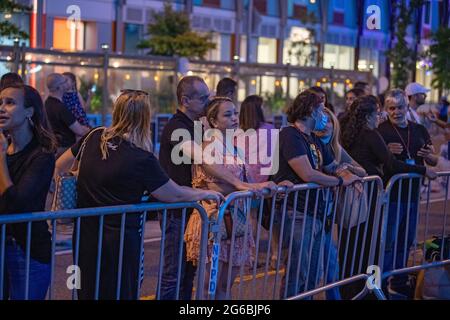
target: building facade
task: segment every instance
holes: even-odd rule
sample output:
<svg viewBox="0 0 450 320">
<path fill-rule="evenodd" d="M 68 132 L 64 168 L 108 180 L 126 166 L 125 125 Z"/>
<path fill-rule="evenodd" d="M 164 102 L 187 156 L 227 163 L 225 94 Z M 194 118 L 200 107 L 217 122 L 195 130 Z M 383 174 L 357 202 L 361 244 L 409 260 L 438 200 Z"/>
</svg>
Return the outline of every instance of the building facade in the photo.
<svg viewBox="0 0 450 320">
<path fill-rule="evenodd" d="M 389 68 L 385 54 L 392 40 L 391 21 L 392 1 L 387 0 L 170 0 L 175 9 L 187 12 L 190 16 L 193 29 L 210 34 L 217 47 L 209 52 L 206 59 L 213 61 L 231 61 L 238 59 L 243 62 L 274 64 L 286 64 L 350 70 L 371 71 L 378 79 L 389 76 Z M 101 51 L 102 44 L 107 44 L 114 52 L 128 54 L 146 54 L 143 50 L 136 47 L 139 41 L 147 36 L 145 27 L 151 20 L 151 11 L 161 11 L 166 1 L 146 0 L 32 0 L 33 13 L 13 15 L 12 18 L 25 30 L 30 32 L 29 44 L 33 47 L 40 47 L 71 51 Z M 430 45 L 429 35 L 439 27 L 444 7 L 448 11 L 448 0 L 428 0 L 415 18 L 421 21 L 418 28 L 410 27 L 408 41 L 413 48 L 416 44 L 420 53 Z M 429 87 L 433 76 L 426 63 L 418 63 L 414 79 Z M 256 84 L 261 88 L 260 92 L 272 91 L 277 84 L 275 78 L 267 77 Z M 438 98 L 435 92 L 432 98 L 435 102 Z M 3 39 L 3 45 L 11 40 Z"/>
</svg>

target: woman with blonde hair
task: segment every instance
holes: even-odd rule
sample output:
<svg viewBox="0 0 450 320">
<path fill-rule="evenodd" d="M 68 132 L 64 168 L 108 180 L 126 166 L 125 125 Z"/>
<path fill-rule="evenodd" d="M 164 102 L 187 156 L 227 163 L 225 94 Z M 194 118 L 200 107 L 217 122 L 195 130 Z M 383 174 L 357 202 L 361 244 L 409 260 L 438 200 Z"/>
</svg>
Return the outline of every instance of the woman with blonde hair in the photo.
<svg viewBox="0 0 450 320">
<path fill-rule="evenodd" d="M 227 133 L 232 132 L 238 129 L 239 120 L 235 105 L 229 97 L 216 97 L 208 104 L 206 118 L 210 125 L 211 141 L 204 141 L 203 146 L 205 163 L 214 163 L 222 166 L 223 170 L 240 179 L 247 189 L 256 190 L 266 188 L 272 189 L 276 186 L 273 182 L 251 183 L 246 182 L 246 166 L 244 160 L 244 155 L 233 143 Z M 230 299 L 226 296 L 228 283 L 232 286 L 241 266 L 251 266 L 254 259 L 253 251 L 255 244 L 251 229 L 251 223 L 247 220 L 247 231 L 239 235 L 229 233 L 223 230 L 220 246 L 216 299 Z M 238 190 L 218 177 L 208 174 L 203 165 L 193 165 L 193 187 L 208 190 L 216 190 L 226 195 Z M 201 222 L 198 212 L 194 211 L 189 219 L 185 234 L 186 250 L 187 261 L 191 261 L 196 265 L 203 263 L 199 259 L 200 237 L 200 230 Z M 218 210 L 216 201 L 201 201 L 209 216 L 217 218 Z M 242 213 L 247 216 L 249 208 L 245 207 L 243 201 L 237 201 L 232 205 L 237 207 L 238 215 Z M 232 270 L 230 280 L 227 276 L 229 268 Z M 231 209 L 233 219 L 237 217 Z"/>
<path fill-rule="evenodd" d="M 79 173 L 77 187 L 77 207 L 82 208 L 134 204 L 141 202 L 142 196 L 147 193 L 160 201 L 167 202 L 197 201 L 205 199 L 220 201 L 222 197 L 218 192 L 181 187 L 171 180 L 162 169 L 152 150 L 150 126 L 151 116 L 151 107 L 148 93 L 138 90 L 124 90 L 115 102 L 111 127 L 93 129 L 90 133 L 62 155 L 56 163 L 57 173 L 67 171 L 77 156 L 83 143 L 85 147 L 79 163 Z M 121 225 L 121 215 L 104 216 L 99 289 L 99 299 L 116 299 Z M 141 212 L 126 215 L 121 282 L 120 299 L 137 299 L 137 289 L 140 284 L 139 271 L 141 232 L 144 222 Z M 97 247 L 99 232 L 99 217 L 86 217 L 81 219 L 80 228 L 79 257 L 79 266 L 82 271 L 81 287 L 78 291 L 78 299 L 93 299 L 95 291 L 97 259 Z M 74 241 L 74 247 L 78 244 Z"/>
<path fill-rule="evenodd" d="M 345 167 L 354 174 L 358 176 L 363 177 L 367 175 L 366 171 L 352 158 L 342 146 L 339 141 L 340 137 L 340 124 L 337 118 L 333 112 L 328 109 L 324 109 L 324 111 L 328 117 L 328 121 L 325 130 L 317 132 L 315 132 L 316 134 L 321 140 L 325 146 L 331 148 L 332 153 L 339 164 L 345 164 Z"/>
</svg>

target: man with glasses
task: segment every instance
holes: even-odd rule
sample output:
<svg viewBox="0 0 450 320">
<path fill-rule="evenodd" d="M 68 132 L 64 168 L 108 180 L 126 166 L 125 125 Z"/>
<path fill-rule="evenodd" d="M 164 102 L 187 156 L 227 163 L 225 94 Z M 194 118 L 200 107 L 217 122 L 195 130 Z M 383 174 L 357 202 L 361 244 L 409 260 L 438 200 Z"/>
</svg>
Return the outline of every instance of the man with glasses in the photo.
<svg viewBox="0 0 450 320">
<path fill-rule="evenodd" d="M 409 111 L 408 104 L 405 93 L 399 89 L 393 89 L 386 94 L 385 103 L 385 108 L 389 119 L 378 126 L 378 130 L 390 150 L 397 159 L 411 165 L 422 165 L 436 166 L 438 158 L 433 154 L 434 151 L 429 133 L 423 125 L 408 120 L 407 115 Z M 383 267 L 384 272 L 405 267 L 409 256 L 409 251 L 415 239 L 416 232 L 418 205 L 420 190 L 419 180 L 415 179 L 411 182 L 405 181 L 402 185 L 400 196 L 398 195 L 399 189 L 399 183 L 397 183 L 392 190 L 389 204 L 388 221 Z M 413 290 L 407 285 L 408 279 L 407 275 L 391 277 L 388 291 L 392 298 L 412 298 Z M 416 104 L 421 102 L 419 93 L 411 95 L 409 100 Z M 427 167 L 427 177 L 437 176 Z M 386 171 L 386 175 L 388 179 L 394 174 Z M 410 187 L 412 192 L 409 194 Z"/>
<path fill-rule="evenodd" d="M 210 92 L 208 87 L 202 78 L 195 76 L 186 76 L 179 81 L 177 88 L 177 96 L 178 108 L 176 112 L 168 122 L 162 131 L 159 159 L 161 165 L 171 179 L 181 186 L 185 186 L 192 187 L 192 163 L 184 163 L 178 164 L 172 158 L 173 149 L 181 143 L 185 144 L 181 137 L 177 136 L 179 140 L 172 140 L 173 132 L 179 129 L 183 130 L 190 135 L 192 142 L 194 138 L 194 122 L 204 116 L 206 107 L 209 101 Z M 179 296 L 176 295 L 177 289 L 180 246 L 180 241 L 184 236 L 184 230 L 181 230 L 182 226 L 186 226 L 190 213 L 190 209 L 186 213 L 186 219 L 183 225 L 182 216 L 182 210 L 169 210 L 167 214 L 167 219 L 165 229 L 161 232 L 165 232 L 164 255 L 164 268 L 161 280 L 161 290 L 160 299 L 167 300 L 181 299 L 190 301 L 192 294 L 193 282 L 196 270 L 192 263 L 186 262 L 185 250 L 183 250 L 181 271 L 179 289 Z M 163 222 L 162 217 L 160 217 L 161 227 Z M 191 159 L 191 155 L 186 155 Z"/>
<path fill-rule="evenodd" d="M 407 85 L 405 89 L 405 92 L 409 100 L 408 111 L 407 116 L 407 120 L 410 121 L 421 124 L 424 124 L 423 119 L 418 113 L 418 108 L 425 103 L 425 101 L 427 94 L 430 90 L 421 85 L 414 82 Z"/>
</svg>

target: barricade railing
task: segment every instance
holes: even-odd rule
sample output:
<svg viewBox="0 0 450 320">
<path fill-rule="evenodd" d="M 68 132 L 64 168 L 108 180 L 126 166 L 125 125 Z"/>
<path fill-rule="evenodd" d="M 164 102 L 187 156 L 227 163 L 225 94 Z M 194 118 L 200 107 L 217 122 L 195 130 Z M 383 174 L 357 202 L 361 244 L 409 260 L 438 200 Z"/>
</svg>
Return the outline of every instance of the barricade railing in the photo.
<svg viewBox="0 0 450 320">
<path fill-rule="evenodd" d="M 169 211 L 179 210 L 181 217 L 180 236 L 184 233 L 189 209 L 197 209 L 202 222 L 196 286 L 196 299 L 307 299 L 323 293 L 327 299 L 361 299 L 371 291 L 380 299 L 385 299 L 387 279 L 423 270 L 442 267 L 449 264 L 450 244 L 444 240 L 448 237 L 447 201 L 450 172 L 438 173 L 445 186 L 443 204 L 433 211 L 430 184 L 426 192 L 425 201 L 419 202 L 424 177 L 416 174 L 394 175 L 384 191 L 381 179 L 375 176 L 363 178 L 361 183 L 347 187 L 322 187 L 315 184 L 296 185 L 292 188 L 280 187 L 270 196 L 267 191 L 258 193 L 249 191 L 231 193 L 212 217 L 200 204 L 191 202 L 171 204 L 154 203 L 50 212 L 4 215 L 0 217 L 0 300 L 4 299 L 6 246 L 11 240 L 11 226 L 21 224 L 26 232 L 26 240 L 22 247 L 25 254 L 25 299 L 29 298 L 32 239 L 33 224 L 39 221 L 50 221 L 51 237 L 51 277 L 48 298 L 54 299 L 56 219 L 74 219 L 73 250 L 73 265 L 78 266 L 87 245 L 80 246 L 80 236 L 83 232 L 84 220 L 94 219 L 95 241 L 88 244 L 95 254 L 91 262 L 95 283 L 92 299 L 102 299 L 103 270 L 102 251 L 105 247 L 105 226 L 116 227 L 114 240 L 116 264 L 115 271 L 114 299 L 122 299 L 121 287 L 123 283 L 124 256 L 129 238 L 126 226 L 133 215 L 141 224 L 133 229 L 139 235 L 138 254 L 138 273 L 142 270 L 146 218 L 150 212 L 159 214 L 161 233 L 155 299 L 161 298 L 161 286 L 164 267 L 165 233 Z M 180 298 L 181 290 L 184 237 L 178 237 L 178 257 L 176 285 L 176 298 Z M 134 299 L 140 297 L 142 280 L 140 276 L 136 279 Z M 442 240 L 439 248 L 432 251 L 431 236 L 436 236 Z M 72 298 L 78 297 L 76 287 L 72 292 Z M 372 274 L 369 267 L 377 267 L 378 271 Z M 375 283 L 378 277 L 383 285 Z"/>
<path fill-rule="evenodd" d="M 8 246 L 15 241 L 13 228 L 19 228 L 26 229 L 25 243 L 18 245 L 25 254 L 25 278 L 23 299 L 29 299 L 30 282 L 33 281 L 30 272 L 33 224 L 40 222 L 50 223 L 51 237 L 50 285 L 48 291 L 48 299 L 54 299 L 55 281 L 55 263 L 57 220 L 62 219 L 74 219 L 73 244 L 73 266 L 80 267 L 80 272 L 74 274 L 81 278 L 74 278 L 72 293 L 73 300 L 81 293 L 82 297 L 89 299 L 139 299 L 143 282 L 145 223 L 150 214 L 158 214 L 161 230 L 159 254 L 159 260 L 156 269 L 157 276 L 156 287 L 156 299 L 160 299 L 162 276 L 165 267 L 164 256 L 166 236 L 165 231 L 168 218 L 171 214 L 178 214 L 183 218 L 179 233 L 184 234 L 185 224 L 189 209 L 197 209 L 201 219 L 201 242 L 199 256 L 201 261 L 205 261 L 209 222 L 204 208 L 195 202 L 184 202 L 171 204 L 155 203 L 79 209 L 59 211 L 4 215 L 0 216 L 0 300 L 9 298 L 4 296 L 4 288 L 8 279 L 6 275 L 7 254 Z M 176 275 L 176 298 L 180 298 L 180 290 L 182 283 L 182 264 L 184 245 L 183 235 L 177 245 L 183 250 L 177 250 L 178 271 Z M 203 295 L 205 265 L 199 264 L 197 272 L 198 276 L 197 280 L 196 298 L 200 299 Z M 80 287 L 79 283 L 85 285 L 87 280 L 82 279 L 89 274 L 93 277 L 90 289 L 84 294 L 80 291 L 87 288 Z M 96 239 L 95 243 L 85 241 L 79 245 L 86 235 Z M 83 271 L 80 262 L 89 269 Z M 114 274 L 114 279 L 110 279 L 107 275 Z M 156 261 L 155 257 L 151 257 L 152 262 Z M 65 278 L 63 286 L 67 285 Z M 113 280 L 112 284 L 106 282 Z"/>
<path fill-rule="evenodd" d="M 400 293 L 405 298 L 411 298 L 413 291 L 410 285 L 409 278 L 419 271 L 443 267 L 450 264 L 450 219 L 447 206 L 449 187 L 450 172 L 439 172 L 438 176 L 444 188 L 443 198 L 431 199 L 431 184 L 428 180 L 428 185 L 424 187 L 424 177 L 417 174 L 402 174 L 394 176 L 387 185 L 383 202 L 383 225 L 379 253 L 379 264 L 382 271 L 383 289 L 386 294 L 390 293 L 394 296 Z M 422 188 L 425 192 L 424 201 L 420 199 Z"/>
<path fill-rule="evenodd" d="M 252 192 L 235 192 L 229 195 L 219 210 L 217 219 L 212 226 L 213 241 L 209 271 L 209 298 L 233 298 L 242 299 L 244 291 L 246 299 L 266 299 L 289 298 L 309 291 L 309 296 L 313 296 L 318 288 L 324 287 L 331 299 L 340 299 L 339 286 L 360 282 L 363 277 L 352 277 L 366 272 L 367 266 L 372 265 L 376 255 L 376 248 L 372 243 L 377 243 L 378 229 L 380 225 L 380 207 L 383 191 L 381 178 L 373 176 L 364 178 L 358 187 L 336 188 L 327 188 L 312 184 L 295 185 L 291 190 L 280 186 L 276 193 L 270 198 L 263 199 L 263 195 L 258 195 Z M 238 221 L 227 234 L 226 222 L 230 214 L 234 221 Z M 351 277 L 352 279 L 331 287 L 326 285 Z M 363 283 L 359 288 L 353 290 L 355 296 L 366 288 Z M 238 288 L 232 289 L 234 282 L 239 284 Z M 233 257 L 234 263 L 230 263 L 229 257 Z M 248 263 L 253 262 L 250 270 Z M 241 229 L 248 230 L 244 234 Z M 354 247 L 354 243 L 362 245 Z M 272 269 L 269 270 L 270 260 Z M 262 231 L 262 224 L 266 230 Z"/>
</svg>

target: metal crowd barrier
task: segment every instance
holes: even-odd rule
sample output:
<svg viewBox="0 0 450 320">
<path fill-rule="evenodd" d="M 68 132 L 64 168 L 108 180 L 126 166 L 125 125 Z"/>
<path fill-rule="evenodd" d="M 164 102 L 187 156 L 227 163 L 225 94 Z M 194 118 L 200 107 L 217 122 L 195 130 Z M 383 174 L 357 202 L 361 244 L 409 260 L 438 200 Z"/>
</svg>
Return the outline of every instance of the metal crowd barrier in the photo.
<svg viewBox="0 0 450 320">
<path fill-rule="evenodd" d="M 326 188 L 313 184 L 300 184 L 289 190 L 280 186 L 274 196 L 263 201 L 263 195 L 256 195 L 252 192 L 235 192 L 229 195 L 220 208 L 217 219 L 211 228 L 213 239 L 209 277 L 208 298 L 215 299 L 218 288 L 221 292 L 220 298 L 255 299 L 283 299 L 295 297 L 302 293 L 301 298 L 307 298 L 324 291 L 332 299 L 341 299 L 339 286 L 359 284 L 366 277 L 367 266 L 372 265 L 376 256 L 376 247 L 372 244 L 377 243 L 378 230 L 380 226 L 380 205 L 383 194 L 382 182 L 379 177 L 368 177 L 363 179 L 358 192 L 353 188 Z M 253 222 L 254 231 L 236 237 L 239 226 L 233 223 L 233 227 L 227 239 L 223 237 L 226 214 L 230 211 L 234 221 L 243 213 L 238 210 L 244 210 L 245 222 L 245 229 L 250 229 L 252 215 L 256 215 Z M 220 270 L 219 262 L 228 262 L 234 255 L 236 249 L 241 252 L 255 252 L 252 267 L 238 262 L 239 273 L 229 262 L 225 270 Z M 356 289 L 352 298 L 365 290 L 364 282 Z M 234 244 L 242 240 L 246 246 L 245 251 Z M 249 244 L 248 237 L 253 237 L 255 241 L 254 248 Z M 226 247 L 228 253 L 224 255 L 222 246 Z M 270 271 L 270 259 L 274 262 Z M 233 283 L 237 283 L 238 287 L 233 288 Z M 262 223 L 267 230 L 262 230 Z"/>
<path fill-rule="evenodd" d="M 113 215 L 120 216 L 120 232 L 116 287 L 114 295 L 115 299 L 121 299 L 122 272 L 127 261 L 124 261 L 124 248 L 126 251 L 126 223 L 131 215 L 138 215 L 141 220 L 140 230 L 134 230 L 140 233 L 139 260 L 139 267 L 135 297 L 140 298 L 144 260 L 145 223 L 148 213 L 161 214 L 161 230 L 164 230 L 167 222 L 168 210 L 175 209 L 180 209 L 183 218 L 180 233 L 184 234 L 186 215 L 189 208 L 197 209 L 202 220 L 200 255 L 200 261 L 204 261 L 206 257 L 206 247 L 208 235 L 208 219 L 203 207 L 195 202 L 184 202 L 171 204 L 155 203 L 79 209 L 60 211 L 4 215 L 0 217 L 0 301 L 7 297 L 3 296 L 5 268 L 5 245 L 7 241 L 7 230 L 11 225 L 20 224 L 26 224 L 27 235 L 25 248 L 22 248 L 26 256 L 25 300 L 29 299 L 30 282 L 34 280 L 30 278 L 30 257 L 32 223 L 39 221 L 50 221 L 52 239 L 51 246 L 51 278 L 48 293 L 48 299 L 52 299 L 54 295 L 55 283 L 54 279 L 55 273 L 55 263 L 56 221 L 60 219 L 74 219 L 73 250 L 73 265 L 77 266 L 80 258 L 84 254 L 80 250 L 80 226 L 85 219 L 98 218 L 98 242 L 91 245 L 97 248 L 97 253 L 95 271 L 95 288 L 94 299 L 102 299 L 100 295 L 101 275 L 105 266 L 101 265 L 102 257 L 102 250 L 106 250 L 104 240 L 104 227 Z M 166 240 L 166 234 L 162 231 L 160 243 L 159 259 L 157 269 L 156 300 L 161 296 L 161 279 L 164 267 L 164 244 Z M 196 298 L 200 299 L 203 294 L 205 266 L 200 264 L 197 271 L 198 276 Z M 182 250 L 179 250 L 176 289 L 176 298 L 180 295 L 181 280 Z M 72 289 L 72 299 L 77 298 L 77 289 Z M 178 244 L 179 248 L 184 246 L 182 235 Z M 151 257 L 153 262 L 158 259 Z M 83 277 L 83 270 L 81 270 L 81 277 Z"/>
<path fill-rule="evenodd" d="M 442 180 L 445 189 L 443 202 L 443 208 L 439 207 L 431 213 L 431 182 L 426 188 L 426 200 L 420 201 L 421 188 L 423 188 L 423 176 L 416 174 L 402 174 L 394 176 L 387 185 L 384 199 L 383 227 L 379 253 L 380 253 L 379 264 L 382 268 L 383 289 L 386 293 L 393 294 L 401 293 L 408 289 L 409 275 L 413 276 L 417 271 L 444 267 L 450 265 L 450 241 L 446 243 L 450 236 L 450 219 L 447 206 L 449 187 L 450 172 L 439 172 L 437 178 Z M 438 248 L 433 248 L 430 241 L 434 239 L 441 243 Z"/>
<path fill-rule="evenodd" d="M 104 220 L 113 215 L 120 215 L 120 233 L 117 283 L 115 298 L 120 299 L 127 215 L 139 213 L 145 222 L 148 212 L 162 211 L 161 230 L 166 230 L 168 210 L 181 208 L 183 220 L 179 233 L 184 233 L 188 208 L 197 209 L 202 220 L 201 242 L 199 260 L 210 263 L 199 263 L 196 284 L 196 299 L 308 299 L 323 294 L 328 299 L 361 299 L 371 292 L 379 299 L 386 299 L 388 281 L 416 271 L 441 267 L 450 264 L 450 247 L 443 241 L 438 251 L 433 253 L 434 261 L 427 261 L 427 242 L 433 235 L 445 240 L 448 235 L 447 203 L 449 189 L 450 171 L 438 174 L 445 183 L 445 195 L 443 210 L 430 213 L 431 202 L 429 184 L 425 203 L 420 203 L 420 191 L 424 177 L 414 174 L 394 175 L 384 191 L 381 179 L 375 176 L 364 178 L 358 187 L 354 186 L 339 189 L 322 187 L 314 184 L 301 184 L 289 189 L 280 186 L 270 198 L 267 192 L 233 192 L 219 208 L 217 216 L 208 218 L 205 209 L 196 203 L 161 204 L 157 203 L 24 214 L 0 216 L 0 301 L 3 297 L 5 262 L 5 247 L 8 225 L 21 223 L 26 224 L 27 242 L 24 250 L 26 254 L 26 300 L 31 279 L 29 275 L 32 222 L 51 220 L 52 235 L 56 235 L 56 219 L 75 218 L 73 254 L 74 265 L 78 265 L 80 254 L 80 227 L 82 218 L 99 218 L 97 249 L 95 276 L 95 299 L 99 299 L 102 266 L 101 261 Z M 161 278 L 164 268 L 164 244 L 167 236 L 162 232 L 157 270 L 156 299 L 161 297 Z M 51 249 L 51 278 L 48 298 L 52 299 L 54 295 L 55 253 L 56 236 L 52 236 Z M 180 298 L 182 256 L 184 252 L 179 249 L 176 297 Z M 143 253 L 145 226 L 141 225 L 140 257 Z M 368 282 L 381 276 L 381 283 L 368 286 Z M 136 297 L 140 297 L 141 281 L 139 276 L 136 292 Z M 378 266 L 380 274 L 371 274 L 372 266 Z M 139 271 L 143 268 L 144 261 L 139 259 Z M 177 248 L 184 246 L 182 236 Z M 72 290 L 72 298 L 77 297 L 77 291 Z"/>
</svg>

